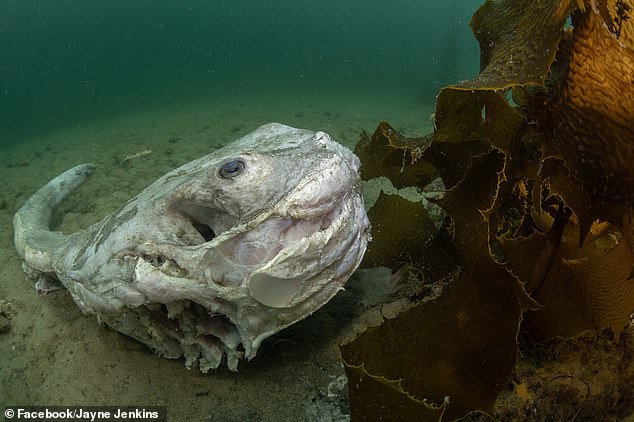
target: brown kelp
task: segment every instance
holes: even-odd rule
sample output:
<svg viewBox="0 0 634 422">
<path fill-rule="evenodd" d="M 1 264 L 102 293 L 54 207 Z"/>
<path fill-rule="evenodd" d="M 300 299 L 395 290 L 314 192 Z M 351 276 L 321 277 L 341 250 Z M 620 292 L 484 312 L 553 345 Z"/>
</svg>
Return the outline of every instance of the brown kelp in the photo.
<svg viewBox="0 0 634 422">
<path fill-rule="evenodd" d="M 573 337 L 588 330 L 610 328 L 617 339 L 634 311 L 634 45 L 633 0 L 487 0 L 470 22 L 481 49 L 481 68 L 478 77 L 443 89 L 437 98 L 434 133 L 424 138 L 408 139 L 383 122 L 372 136 L 363 135 L 356 151 L 363 163 L 363 178 L 388 177 L 396 187 L 414 186 L 420 189 L 439 176 L 448 190 L 438 202 L 448 216 L 434 243 L 445 243 L 446 258 L 457 262 L 456 272 L 428 274 L 430 283 L 444 277 L 445 288 L 439 298 L 419 303 L 377 327 L 372 327 L 341 349 L 348 376 L 353 420 L 396 417 L 400 420 L 453 420 L 476 410 L 491 414 L 500 391 L 507 385 L 519 354 L 517 340 L 521 328 L 535 341 L 558 337 Z M 364 261 L 365 266 L 383 265 L 395 270 L 404 265 L 429 268 L 429 224 L 421 206 L 385 196 L 369 214 L 374 227 L 379 229 Z"/>
</svg>

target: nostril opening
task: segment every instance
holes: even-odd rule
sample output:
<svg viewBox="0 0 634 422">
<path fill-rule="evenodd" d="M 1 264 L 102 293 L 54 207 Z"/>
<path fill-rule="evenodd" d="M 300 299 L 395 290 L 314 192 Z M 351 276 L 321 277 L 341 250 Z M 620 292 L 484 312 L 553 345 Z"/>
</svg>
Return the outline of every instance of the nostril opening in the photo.
<svg viewBox="0 0 634 422">
<path fill-rule="evenodd" d="M 215 232 L 213 231 L 211 227 L 207 225 L 202 223 L 192 222 L 192 225 L 207 242 L 213 240 L 216 236 Z"/>
</svg>

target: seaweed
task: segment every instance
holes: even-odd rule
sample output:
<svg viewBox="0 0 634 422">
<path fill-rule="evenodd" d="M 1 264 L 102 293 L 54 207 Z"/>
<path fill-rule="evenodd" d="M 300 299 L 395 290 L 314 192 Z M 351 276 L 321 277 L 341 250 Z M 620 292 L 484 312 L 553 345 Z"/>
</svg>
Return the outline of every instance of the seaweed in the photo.
<svg viewBox="0 0 634 422">
<path fill-rule="evenodd" d="M 629 12 L 631 11 L 631 7 L 622 0 L 617 0 L 616 5 L 616 15 L 613 19 L 615 28 L 615 33 L 617 40 L 621 36 L 621 32 L 624 24 L 630 17 Z"/>
<path fill-rule="evenodd" d="M 428 270 L 430 235 L 458 266 L 440 296 L 430 301 L 423 300 L 394 318 L 368 330 L 341 348 L 348 379 L 353 420 L 400 414 L 401 420 L 453 420 L 477 411 L 492 414 L 498 394 L 507 385 L 517 359 L 520 328 L 536 342 L 555 337 L 575 337 L 588 330 L 611 329 L 616 340 L 634 310 L 634 108 L 634 51 L 629 43 L 630 21 L 621 19 L 616 27 L 614 15 L 627 8 L 603 1 L 543 0 L 486 1 L 470 22 L 481 49 L 481 68 L 478 77 L 443 89 L 437 97 L 434 134 L 419 139 L 405 138 L 383 121 L 372 136 L 363 135 L 356 151 L 363 162 L 363 179 L 386 176 L 398 187 L 414 186 L 422 190 L 429 181 L 441 176 L 448 191 L 437 202 L 448 214 L 442 230 L 433 231 L 418 206 L 385 197 L 369 214 L 373 227 L 378 228 L 365 265 L 385 265 L 396 271 L 401 264 Z"/>
<path fill-rule="evenodd" d="M 415 263 L 424 256 L 425 244 L 432 240 L 434 231 L 434 226 L 422 204 L 412 202 L 397 195 L 389 195 L 381 192 L 375 204 L 369 212 L 369 218 L 375 222 L 372 230 L 373 242 L 369 244 L 361 267 L 370 267 L 383 266 L 395 271 L 404 265 Z M 407 237 L 415 237 L 418 242 L 400 242 L 400 240 Z"/>
</svg>

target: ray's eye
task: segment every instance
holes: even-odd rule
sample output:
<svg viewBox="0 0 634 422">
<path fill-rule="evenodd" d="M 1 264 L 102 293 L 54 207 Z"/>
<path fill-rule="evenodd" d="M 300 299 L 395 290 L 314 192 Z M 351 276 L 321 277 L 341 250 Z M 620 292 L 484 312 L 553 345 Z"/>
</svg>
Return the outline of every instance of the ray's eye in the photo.
<svg viewBox="0 0 634 422">
<path fill-rule="evenodd" d="M 220 166 L 219 173 L 220 177 L 227 179 L 235 178 L 243 173 L 247 164 L 242 159 L 238 158 L 239 159 L 234 159 L 229 161 L 225 163 Z"/>
</svg>

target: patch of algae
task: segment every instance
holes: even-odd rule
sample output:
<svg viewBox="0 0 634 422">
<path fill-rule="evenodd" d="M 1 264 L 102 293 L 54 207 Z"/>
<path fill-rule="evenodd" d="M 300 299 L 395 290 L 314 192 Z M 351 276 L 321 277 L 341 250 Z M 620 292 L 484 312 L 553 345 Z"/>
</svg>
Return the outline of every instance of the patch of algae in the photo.
<svg viewBox="0 0 634 422">
<path fill-rule="evenodd" d="M 479 210 L 463 206 L 464 214 L 457 217 L 455 238 L 459 238 L 458 253 L 464 253 L 474 261 L 460 272 L 445 289 L 442 296 L 424 306 L 417 306 L 384 323 L 380 327 L 370 328 L 353 342 L 341 348 L 350 382 L 349 387 L 353 416 L 361 414 L 369 415 L 368 411 L 379 412 L 385 401 L 378 401 L 374 395 L 377 383 L 368 381 L 381 377 L 393 381 L 382 384 L 391 391 L 382 398 L 399 397 L 400 404 L 390 403 L 385 412 L 390 412 L 393 404 L 400 407 L 404 420 L 420 420 L 426 414 L 430 420 L 438 420 L 440 416 L 451 419 L 458 418 L 475 408 L 491 412 L 497 395 L 504 386 L 518 354 L 516 340 L 521 310 L 520 302 L 514 292 L 523 290 L 515 278 L 480 252 L 472 253 L 472 247 L 486 227 L 483 221 L 466 229 L 458 229 Z M 486 192 L 488 197 L 495 192 L 498 181 L 497 173 L 490 174 L 484 170 L 496 166 L 501 169 L 501 162 L 498 153 L 494 151 L 472 165 L 463 181 L 450 191 L 441 202 L 444 207 L 453 201 L 458 208 L 464 203 L 461 197 L 472 198 L 470 191 Z M 411 407 L 402 407 L 408 403 L 403 397 L 415 397 Z M 472 177 L 483 173 L 490 176 L 485 180 Z M 495 327 L 496 336 L 489 336 L 490 328 Z"/>
<path fill-rule="evenodd" d="M 372 229 L 373 242 L 369 245 L 362 263 L 362 267 L 366 268 L 370 267 L 383 266 L 395 271 L 403 266 L 415 262 L 423 253 L 425 246 L 432 238 L 435 232 L 433 223 L 421 203 L 412 202 L 398 195 L 389 195 L 381 192 L 376 202 L 369 212 L 369 217 L 374 223 Z M 408 237 L 417 238 L 418 242 L 401 242 L 401 240 Z"/>
<path fill-rule="evenodd" d="M 421 303 L 367 331 L 341 349 L 348 376 L 353 420 L 374 420 L 398 413 L 400 420 L 454 420 L 476 411 L 492 414 L 497 397 L 508 383 L 518 356 L 517 338 L 521 327 L 535 340 L 577 336 L 588 330 L 609 328 L 617 339 L 634 310 L 634 103 L 634 56 L 630 15 L 634 0 L 487 0 L 470 22 L 481 47 L 481 72 L 475 79 L 443 89 L 437 99 L 434 133 L 427 138 L 407 139 L 383 122 L 372 137 L 364 136 L 356 151 L 363 161 L 363 178 L 386 176 L 398 187 L 415 186 L 421 189 L 430 181 L 440 176 L 448 190 L 438 203 L 449 215 L 434 244 L 446 243 L 459 263 L 458 270 L 437 299 Z M 429 226 L 418 207 L 386 198 L 369 214 L 373 226 L 383 228 L 372 244 L 368 265 L 384 265 L 396 270 L 401 265 L 426 267 Z"/>
</svg>

